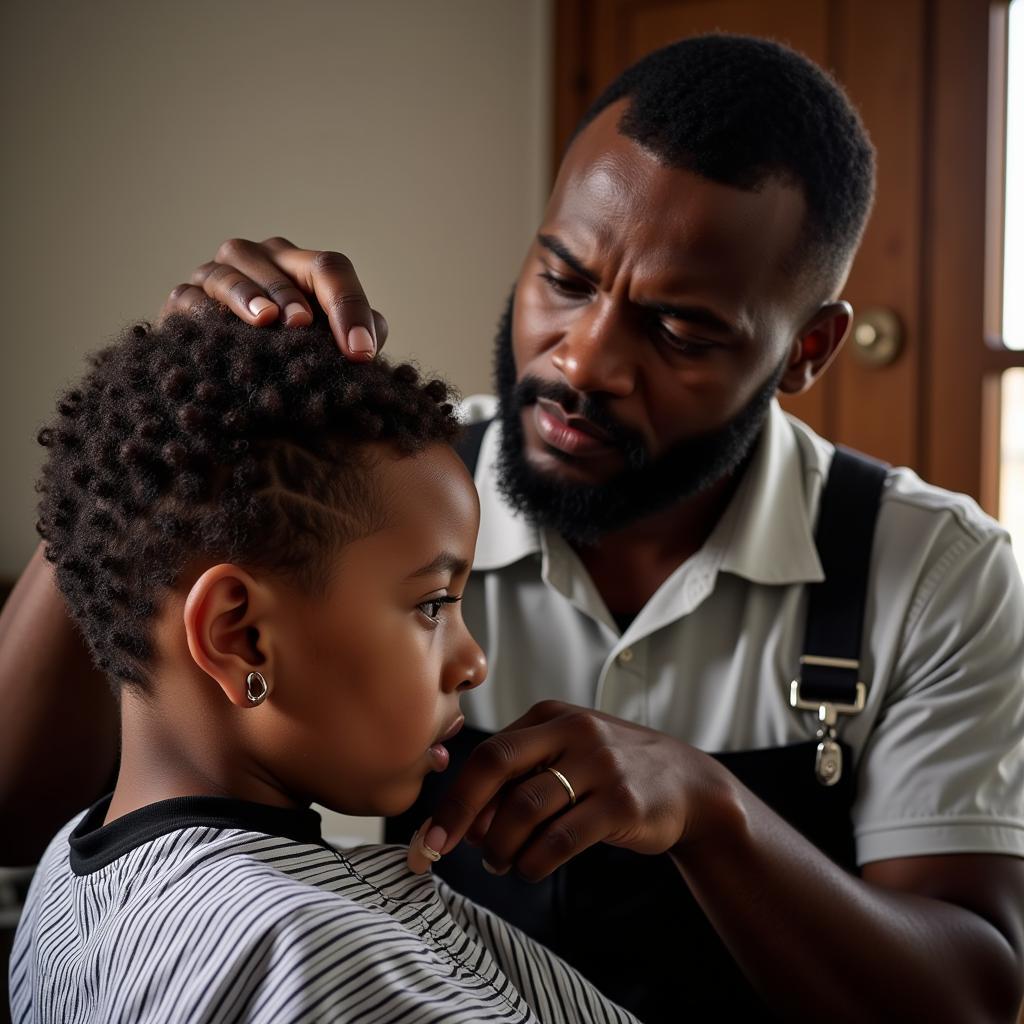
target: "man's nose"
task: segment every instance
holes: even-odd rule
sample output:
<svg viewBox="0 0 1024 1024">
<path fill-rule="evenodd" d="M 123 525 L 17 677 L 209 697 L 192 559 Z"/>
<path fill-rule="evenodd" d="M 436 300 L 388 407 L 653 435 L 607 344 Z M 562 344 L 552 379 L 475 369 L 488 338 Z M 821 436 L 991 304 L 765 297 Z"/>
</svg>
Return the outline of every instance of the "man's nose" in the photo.
<svg viewBox="0 0 1024 1024">
<path fill-rule="evenodd" d="M 580 392 L 600 392 L 623 398 L 633 392 L 636 380 L 635 350 L 628 324 L 612 302 L 602 304 L 596 303 L 582 311 L 551 352 L 552 363 L 560 372 L 569 386 Z"/>
</svg>

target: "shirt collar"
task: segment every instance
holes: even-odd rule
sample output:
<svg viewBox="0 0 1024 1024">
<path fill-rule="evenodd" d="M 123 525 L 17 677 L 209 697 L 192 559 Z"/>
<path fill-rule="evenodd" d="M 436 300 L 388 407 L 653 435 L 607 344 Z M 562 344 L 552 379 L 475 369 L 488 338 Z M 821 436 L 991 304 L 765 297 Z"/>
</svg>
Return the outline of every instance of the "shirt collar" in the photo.
<svg viewBox="0 0 1024 1024">
<path fill-rule="evenodd" d="M 323 845 L 320 815 L 308 807 L 288 808 L 261 804 L 234 798 L 207 796 L 176 797 L 156 802 L 132 811 L 107 824 L 103 824 L 113 794 L 101 799 L 84 814 L 69 836 L 70 864 L 76 876 L 84 876 L 104 867 L 137 848 L 172 832 L 195 827 L 249 831 L 288 838 L 296 842 Z"/>
<path fill-rule="evenodd" d="M 778 585 L 823 581 L 824 576 L 813 535 L 812 520 L 826 469 L 819 462 L 822 453 L 809 453 L 806 467 L 794 429 L 777 401 L 773 401 L 746 473 L 714 534 L 730 537 L 719 569 L 761 584 Z"/>
<path fill-rule="evenodd" d="M 805 476 L 804 460 L 793 428 L 777 402 L 773 402 L 743 479 L 707 544 L 725 546 L 718 568 L 758 583 L 779 585 L 824 580 L 824 575 L 813 538 L 812 513 L 819 496 L 824 469 L 812 459 Z M 481 521 L 473 569 L 484 571 L 501 569 L 543 549 L 539 531 L 505 502 L 500 492 L 496 465 L 500 442 L 500 424 L 495 420 L 487 429 L 482 442 L 475 478 L 481 501 Z"/>
</svg>

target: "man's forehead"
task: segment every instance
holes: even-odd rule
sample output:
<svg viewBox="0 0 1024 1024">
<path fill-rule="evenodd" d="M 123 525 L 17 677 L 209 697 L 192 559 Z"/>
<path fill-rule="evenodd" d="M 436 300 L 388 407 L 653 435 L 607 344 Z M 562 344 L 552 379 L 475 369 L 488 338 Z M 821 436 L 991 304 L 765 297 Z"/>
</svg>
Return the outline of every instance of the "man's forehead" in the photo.
<svg viewBox="0 0 1024 1024">
<path fill-rule="evenodd" d="M 687 171 L 666 166 L 644 147 L 615 133 L 621 143 L 598 149 L 593 156 L 585 148 L 570 152 L 549 203 L 543 230 L 556 236 L 584 260 L 589 252 L 650 261 L 661 267 L 692 265 L 706 268 L 710 272 L 725 265 L 734 270 L 780 265 L 799 243 L 806 210 L 801 190 L 776 179 L 768 179 L 758 190 L 745 190 L 714 182 Z"/>
<path fill-rule="evenodd" d="M 625 100 L 606 107 L 574 140 L 562 162 L 552 195 L 552 201 L 559 197 L 567 204 L 577 203 L 570 212 L 580 218 L 603 211 L 614 215 L 627 205 L 634 206 L 646 200 L 642 183 L 659 164 L 653 153 L 618 132 L 618 124 L 625 106 Z"/>
<path fill-rule="evenodd" d="M 560 177 L 553 194 L 550 209 L 556 210 L 559 220 L 576 225 L 594 235 L 601 242 L 609 242 L 620 224 L 627 223 L 643 211 L 655 208 L 663 203 L 663 198 L 651 187 L 654 167 L 644 168 L 643 164 L 654 159 L 638 146 L 632 145 L 634 152 L 619 150 L 604 150 L 591 162 L 578 161 L 568 165 L 566 174 Z"/>
</svg>

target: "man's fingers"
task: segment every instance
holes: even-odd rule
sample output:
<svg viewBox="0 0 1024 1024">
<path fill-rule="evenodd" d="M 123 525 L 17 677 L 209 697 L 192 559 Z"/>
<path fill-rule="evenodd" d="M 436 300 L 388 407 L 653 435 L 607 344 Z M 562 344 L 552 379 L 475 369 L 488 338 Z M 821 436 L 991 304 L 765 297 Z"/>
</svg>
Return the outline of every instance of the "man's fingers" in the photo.
<svg viewBox="0 0 1024 1024">
<path fill-rule="evenodd" d="M 241 272 L 260 287 L 265 295 L 281 309 L 283 321 L 290 326 L 307 326 L 312 322 L 313 314 L 307 298 L 295 282 L 267 255 L 263 244 L 257 244 L 244 239 L 231 239 L 221 244 L 214 261 L 232 267 Z M 281 238 L 280 242 L 290 248 L 296 248 Z"/>
<path fill-rule="evenodd" d="M 189 283 L 182 283 L 175 287 L 170 293 L 159 314 L 158 320 L 162 320 L 173 312 L 190 312 L 199 306 L 211 301 L 202 288 Z"/>
<path fill-rule="evenodd" d="M 371 310 L 374 322 L 377 347 L 378 352 L 382 349 L 387 340 L 389 332 L 389 326 L 387 320 L 381 313 L 376 310 Z"/>
<path fill-rule="evenodd" d="M 503 874 L 511 867 L 536 830 L 546 822 L 570 809 L 570 802 L 566 789 L 552 772 L 542 769 L 533 775 L 507 787 L 503 792 L 495 814 L 482 842 L 484 867 L 493 873 Z M 574 787 L 583 785 L 582 770 L 571 772 L 575 776 Z"/>
<path fill-rule="evenodd" d="M 476 817 L 464 836 L 465 841 L 474 846 L 479 846 L 490 827 L 499 805 L 499 797 L 495 797 Z"/>
<path fill-rule="evenodd" d="M 298 269 L 296 265 L 304 259 L 309 262 L 316 256 L 316 252 L 309 250 L 301 250 L 288 240 L 280 236 L 275 236 L 264 240 L 260 245 L 261 248 L 271 253 L 282 270 Z M 385 317 L 378 310 L 370 309 L 374 327 L 373 333 L 376 340 L 376 349 L 379 353 L 385 344 L 389 333 L 389 326 Z M 309 277 L 309 292 L 315 291 Z M 279 254 L 288 254 L 279 259 Z"/>
<path fill-rule="evenodd" d="M 275 254 L 285 250 L 297 250 L 298 246 L 281 236 L 272 236 L 259 243 L 259 247 L 265 250 Z"/>
<path fill-rule="evenodd" d="M 417 831 L 410 841 L 407 856 L 407 865 L 413 873 L 421 874 L 430 869 L 431 865 L 440 859 L 440 848 L 443 844 L 443 834 L 433 827 L 432 823 L 429 818 Z"/>
<path fill-rule="evenodd" d="M 350 359 L 363 360 L 372 358 L 379 347 L 375 318 L 351 261 L 345 254 L 332 251 L 314 252 L 281 246 L 274 254 L 275 260 L 283 270 L 306 290 L 313 293 L 326 314 L 333 334 L 344 354 Z"/>
<path fill-rule="evenodd" d="M 536 703 L 518 719 L 505 726 L 501 731 L 506 732 L 527 728 L 544 723 L 565 714 L 580 711 L 579 707 L 556 700 L 548 699 Z"/>
<path fill-rule="evenodd" d="M 235 267 L 212 261 L 199 266 L 192 274 L 192 283 L 202 288 L 209 297 L 226 305 L 238 316 L 249 324 L 261 326 L 274 322 L 279 316 L 279 307 L 265 295 L 261 287 Z"/>
<path fill-rule="evenodd" d="M 535 882 L 541 880 L 586 849 L 608 837 L 607 819 L 597 798 L 581 802 L 570 810 L 551 820 L 536 832 L 516 858 L 513 865 L 516 872 L 527 881 Z"/>
<path fill-rule="evenodd" d="M 311 295 L 327 315 L 330 328 L 344 356 L 361 362 L 373 358 L 388 336 L 388 324 L 382 315 L 371 309 L 350 259 L 339 252 L 299 249 L 286 239 L 276 235 L 259 243 L 237 237 L 221 244 L 214 259 L 195 269 L 190 285 L 226 306 L 247 323 L 260 326 L 278 321 L 297 327 L 309 325 L 314 317 Z M 192 309 L 199 301 L 199 291 L 186 291 L 169 299 L 161 316 L 172 310 Z"/>
<path fill-rule="evenodd" d="M 531 773 L 537 766 L 557 761 L 563 750 L 556 733 L 539 726 L 534 728 L 500 733 L 490 737 L 475 748 L 452 785 L 441 800 L 433 816 L 433 822 L 445 829 L 447 836 L 443 853 L 449 852 L 463 837 L 474 821 L 509 781 Z"/>
</svg>

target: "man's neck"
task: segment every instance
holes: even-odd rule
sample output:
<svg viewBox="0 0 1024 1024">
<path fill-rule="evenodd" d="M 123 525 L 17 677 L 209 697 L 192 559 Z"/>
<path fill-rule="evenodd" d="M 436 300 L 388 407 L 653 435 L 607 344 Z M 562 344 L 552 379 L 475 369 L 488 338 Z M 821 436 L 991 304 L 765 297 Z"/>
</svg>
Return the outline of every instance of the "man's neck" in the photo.
<svg viewBox="0 0 1024 1024">
<path fill-rule="evenodd" d="M 603 537 L 593 547 L 573 547 L 613 616 L 631 617 L 636 615 L 670 575 L 703 546 L 717 524 L 734 493 L 742 471 L 720 481 L 704 492 Z"/>
</svg>

